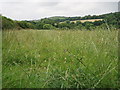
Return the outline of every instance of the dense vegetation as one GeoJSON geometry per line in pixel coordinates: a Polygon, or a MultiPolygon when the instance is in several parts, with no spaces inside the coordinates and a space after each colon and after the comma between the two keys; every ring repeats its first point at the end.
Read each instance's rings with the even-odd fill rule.
{"type": "Polygon", "coordinates": [[[95,15],[91,16],[90,15],[83,17],[55,17],[45,18],[40,20],[26,21],[15,21],[3,16],[0,16],[2,19],[2,27],[3,31],[2,34],[2,87],[5,88],[120,88],[118,78],[118,29],[120,29],[120,12],[115,12],[117,13],[112,13],[96,16],[95,15]],[[82,23],[78,20],[87,20],[90,19],[103,19],[103,21],[87,22],[82,23]],[[75,20],[77,22],[71,22],[75,20]]]}
{"type": "Polygon", "coordinates": [[[107,31],[109,30],[98,30],[98,29],[94,31],[87,31],[73,30],[75,31],[69,30],[70,31],[62,30],[16,30],[10,31],[12,30],[3,31],[3,53],[3,59],[2,63],[3,69],[2,75],[3,79],[2,84],[3,82],[3,88],[119,88],[118,79],[118,42],[117,38],[118,32],[117,30],[107,31]]]}
{"type": "Polygon", "coordinates": [[[97,16],[97,15],[90,16],[90,15],[82,17],[54,17],[46,18],[38,20],[28,21],[15,21],[10,19],[3,16],[1,16],[2,18],[2,25],[3,23],[2,27],[3,31],[5,29],[76,29],[80,30],[83,29],[87,29],[91,30],[95,28],[100,28],[102,27],[104,29],[111,29],[111,27],[114,28],[120,28],[119,24],[120,25],[119,19],[120,21],[120,12],[114,12],[116,13],[112,13],[100,15],[97,16]],[[75,23],[70,21],[81,20],[87,20],[89,19],[103,19],[102,21],[88,22],[80,23],[82,22],[78,21],[75,23]],[[64,23],[61,23],[62,22],[64,23]]]}

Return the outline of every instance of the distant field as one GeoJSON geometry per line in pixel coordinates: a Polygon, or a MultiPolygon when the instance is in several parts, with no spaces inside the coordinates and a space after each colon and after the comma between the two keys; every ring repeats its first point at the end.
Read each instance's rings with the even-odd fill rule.
{"type": "Polygon", "coordinates": [[[80,20],[72,21],[70,22],[75,22],[76,24],[76,21],[81,21],[82,23],[87,22],[93,22],[98,21],[102,21],[104,19],[90,19],[86,20],[80,20]]]}
{"type": "Polygon", "coordinates": [[[117,75],[118,73],[117,69],[118,51],[118,39],[117,41],[118,31],[116,30],[110,31],[106,30],[86,31],[79,31],[75,30],[71,31],[71,30],[66,31],[58,30],[59,31],[51,30],[18,30],[14,31],[10,30],[11,31],[3,31],[3,49],[2,47],[3,53],[3,62],[2,60],[3,67],[3,71],[2,75],[3,79],[2,84],[3,82],[3,88],[57,88],[55,87],[62,88],[115,88],[119,86],[118,83],[118,79],[117,75]]]}
{"type": "MultiPolygon", "coordinates": [[[[102,21],[104,19],[90,19],[86,20],[81,20],[69,21],[72,22],[76,23],[78,21],[83,22],[81,23],[88,22],[93,22],[98,21],[102,21]]],[[[59,23],[63,23],[65,22],[61,22],[59,23]]]]}

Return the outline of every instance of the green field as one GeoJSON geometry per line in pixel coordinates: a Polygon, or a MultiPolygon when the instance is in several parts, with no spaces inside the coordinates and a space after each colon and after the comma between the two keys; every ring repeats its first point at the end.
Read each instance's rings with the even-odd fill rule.
{"type": "Polygon", "coordinates": [[[115,88],[119,87],[118,82],[118,73],[117,69],[118,55],[118,30],[114,30],[110,31],[106,30],[84,31],[76,30],[62,30],[28,30],[11,30],[7,31],[3,31],[2,40],[3,38],[2,49],[3,58],[2,65],[3,71],[2,76],[3,80],[2,83],[3,88],[115,88]]]}

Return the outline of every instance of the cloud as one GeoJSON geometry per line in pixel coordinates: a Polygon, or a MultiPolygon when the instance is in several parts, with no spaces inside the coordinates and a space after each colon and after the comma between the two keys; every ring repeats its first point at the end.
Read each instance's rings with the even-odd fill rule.
{"type": "Polygon", "coordinates": [[[41,2],[119,2],[119,0],[1,0],[0,2],[38,2],[36,3],[41,2]]]}
{"type": "MultiPolygon", "coordinates": [[[[13,2],[7,2],[8,0],[5,0],[6,2],[1,2],[2,6],[2,8],[1,13],[6,16],[13,19],[18,20],[23,20],[38,19],[46,17],[55,16],[82,16],[90,14],[90,15],[97,14],[101,14],[105,13],[116,12],[118,7],[117,4],[117,2],[72,2],[73,0],[69,0],[69,2],[67,2],[63,0],[59,0],[55,2],[54,0],[50,0],[53,1],[54,2],[48,2],[49,0],[44,0],[44,2],[41,1],[41,2],[37,0],[24,0],[24,1],[22,0],[22,2],[18,2],[18,0],[10,0],[8,1],[15,1],[13,2]]],[[[75,0],[76,1],[78,0],[75,0]]]]}
{"type": "Polygon", "coordinates": [[[38,3],[33,3],[35,4],[39,7],[44,7],[42,8],[46,7],[50,7],[48,8],[56,6],[61,2],[36,2],[38,3]]]}

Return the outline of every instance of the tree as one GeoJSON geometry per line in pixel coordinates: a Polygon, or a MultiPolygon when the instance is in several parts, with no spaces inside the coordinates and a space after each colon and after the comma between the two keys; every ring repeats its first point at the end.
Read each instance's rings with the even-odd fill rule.
{"type": "Polygon", "coordinates": [[[24,21],[18,21],[17,24],[24,29],[30,28],[30,24],[28,22],[24,21]]]}
{"type": "Polygon", "coordinates": [[[76,25],[78,25],[82,24],[81,21],[76,21],[76,25]]]}
{"type": "Polygon", "coordinates": [[[16,24],[15,21],[14,21],[11,19],[7,18],[3,16],[0,16],[1,19],[2,17],[2,27],[3,31],[5,29],[12,29],[16,28],[16,24]]]}
{"type": "Polygon", "coordinates": [[[64,22],[65,23],[60,23],[58,24],[58,28],[65,28],[63,29],[68,28],[66,29],[70,28],[70,25],[64,22]]]}
{"type": "Polygon", "coordinates": [[[50,24],[44,24],[43,27],[43,29],[55,29],[55,27],[50,24]]]}
{"type": "Polygon", "coordinates": [[[84,24],[86,29],[90,30],[95,26],[91,23],[93,22],[85,22],[84,24]]]}
{"type": "Polygon", "coordinates": [[[41,19],[41,23],[48,24],[50,24],[54,26],[55,22],[56,23],[58,22],[51,19],[47,18],[43,19],[41,19]]]}
{"type": "Polygon", "coordinates": [[[68,24],[70,24],[70,21],[68,20],[65,22],[68,24]]]}
{"type": "Polygon", "coordinates": [[[45,24],[41,22],[37,22],[35,25],[36,29],[43,29],[43,27],[45,24]]]}
{"type": "Polygon", "coordinates": [[[80,30],[85,29],[82,24],[80,24],[76,26],[75,29],[76,29],[80,30]]]}
{"type": "Polygon", "coordinates": [[[92,23],[96,26],[98,26],[102,24],[106,22],[103,21],[96,21],[92,23]]]}

